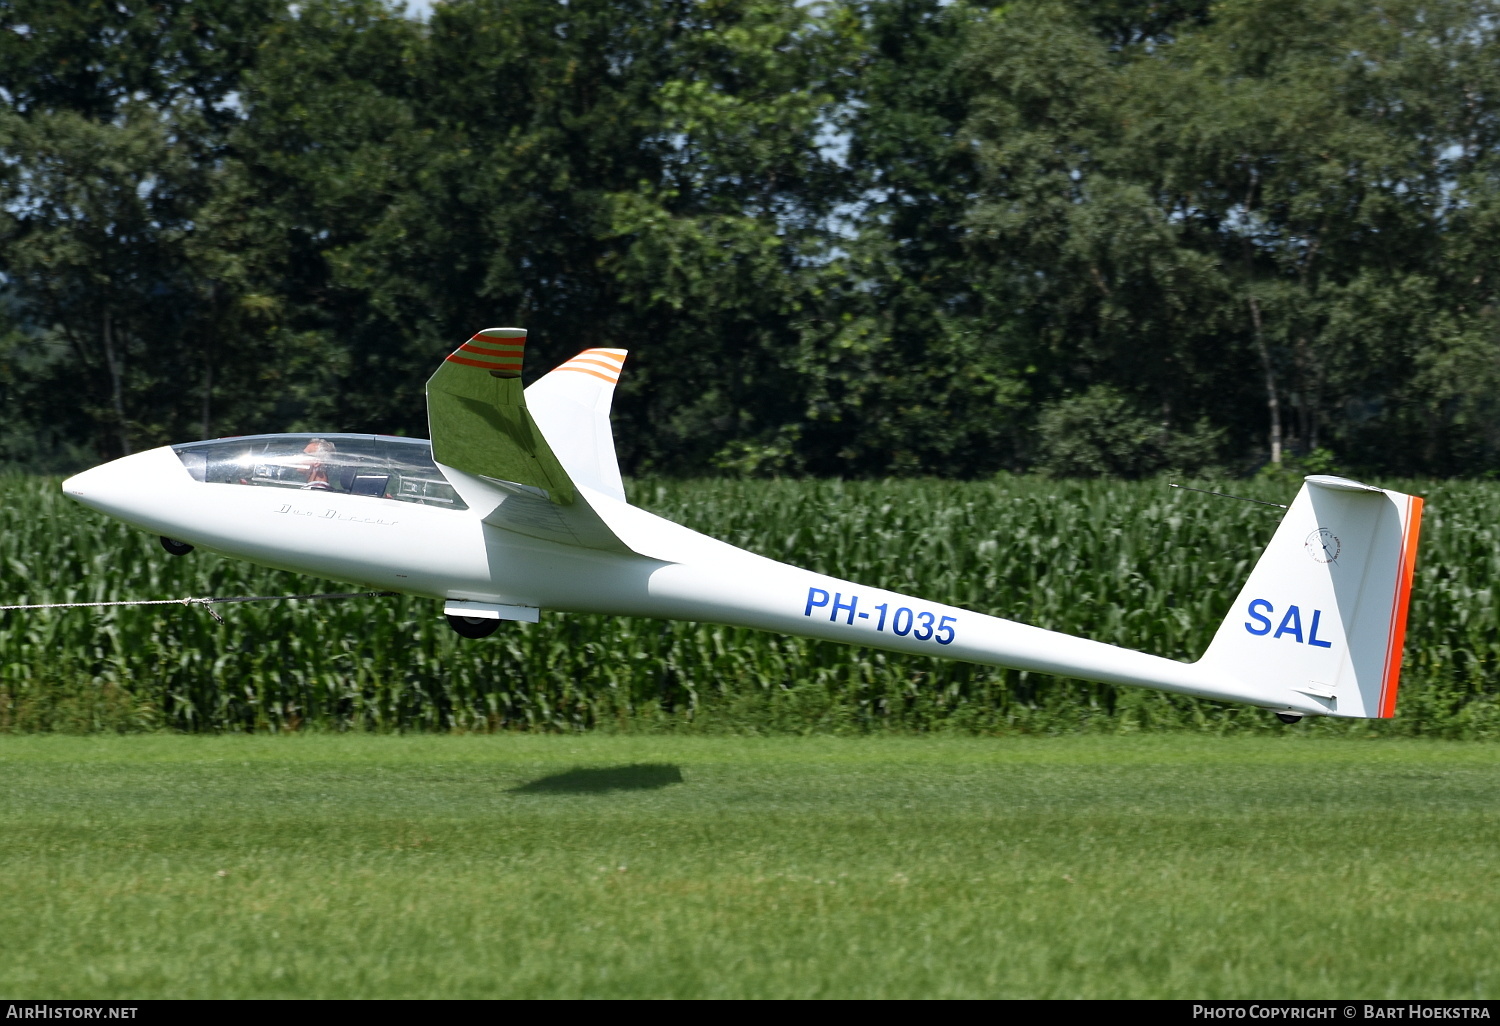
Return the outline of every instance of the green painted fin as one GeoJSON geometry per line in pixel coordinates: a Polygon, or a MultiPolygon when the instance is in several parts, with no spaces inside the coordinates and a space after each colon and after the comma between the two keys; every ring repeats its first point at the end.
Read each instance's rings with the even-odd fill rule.
{"type": "Polygon", "coordinates": [[[435,461],[468,473],[543,489],[551,500],[560,505],[572,505],[576,496],[575,488],[525,406],[521,375],[526,335],[525,329],[491,328],[480,331],[447,357],[426,384],[430,433],[435,461]]]}

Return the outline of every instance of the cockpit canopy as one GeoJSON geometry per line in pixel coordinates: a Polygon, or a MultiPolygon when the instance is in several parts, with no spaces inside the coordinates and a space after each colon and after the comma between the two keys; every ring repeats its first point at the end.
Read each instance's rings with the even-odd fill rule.
{"type": "Polygon", "coordinates": [[[371,496],[460,510],[468,508],[436,467],[429,440],[358,434],[267,434],[195,442],[172,447],[191,475],[200,482],[247,485],[371,496]]]}

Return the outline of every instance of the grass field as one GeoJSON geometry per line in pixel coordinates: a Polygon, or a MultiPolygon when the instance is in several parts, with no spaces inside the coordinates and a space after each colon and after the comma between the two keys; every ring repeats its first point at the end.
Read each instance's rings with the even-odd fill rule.
{"type": "Polygon", "coordinates": [[[1456,742],[1169,735],[1053,738],[730,738],[503,735],[489,736],[0,736],[0,994],[9,997],[969,996],[1104,997],[1500,997],[1500,760],[1493,745],[1456,742]]]}

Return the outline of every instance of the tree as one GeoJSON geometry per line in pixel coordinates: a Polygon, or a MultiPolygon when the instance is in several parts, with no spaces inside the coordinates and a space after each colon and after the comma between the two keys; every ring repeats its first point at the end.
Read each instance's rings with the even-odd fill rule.
{"type": "Polygon", "coordinates": [[[181,387],[173,372],[175,345],[186,336],[182,322],[173,323],[167,311],[184,312],[185,283],[180,248],[189,213],[183,185],[192,168],[148,108],[128,113],[120,124],[102,124],[69,112],[7,118],[0,125],[0,144],[21,169],[7,178],[0,229],[8,280],[62,347],[45,371],[44,386],[54,394],[47,407],[70,418],[78,434],[108,433],[94,439],[100,450],[127,454],[162,435],[154,393],[181,387]]]}
{"type": "Polygon", "coordinates": [[[1155,411],[1162,431],[1187,430],[1201,418],[1233,426],[1246,369],[1244,358],[1223,343],[1233,294],[1221,262],[1192,245],[1191,223],[1181,218],[1143,168],[1156,169],[1149,158],[1134,151],[1139,91],[1130,77],[1156,71],[1149,59],[1113,49],[1067,7],[1034,4],[1009,10],[980,36],[967,58],[984,82],[969,124],[984,172],[983,189],[967,215],[976,274],[986,290],[1015,309],[1026,362],[1034,370],[1033,395],[1040,404],[1103,384],[1119,390],[1134,404],[1155,411]]]}
{"type": "Polygon", "coordinates": [[[1372,9],[1328,0],[1310,4],[1224,3],[1204,25],[1186,21],[1171,40],[1113,47],[1061,5],[1020,4],[979,41],[972,56],[988,77],[987,96],[973,120],[988,174],[986,194],[970,214],[982,252],[993,261],[995,291],[1009,289],[1029,316],[1032,337],[1050,343],[1037,357],[1058,393],[1107,382],[1161,406],[1163,426],[1182,426],[1201,416],[1243,438],[1261,433],[1274,460],[1284,437],[1301,453],[1331,443],[1362,463],[1396,469],[1456,470],[1459,451],[1475,456],[1477,404],[1440,397],[1456,380],[1440,367],[1468,366],[1476,382],[1492,380],[1496,339],[1487,309],[1494,275],[1463,238],[1496,186],[1485,161],[1495,120],[1489,92],[1495,13],[1489,3],[1397,3],[1372,9]],[[1463,251],[1462,278],[1448,254],[1463,251]]]}
{"type": "Polygon", "coordinates": [[[0,8],[0,88],[8,105],[0,120],[0,274],[23,332],[11,339],[13,395],[40,432],[62,431],[75,440],[87,440],[99,455],[123,453],[181,435],[196,411],[207,411],[212,382],[200,379],[206,350],[221,336],[225,314],[239,304],[204,304],[204,294],[215,290],[192,255],[198,210],[212,190],[213,169],[236,108],[229,98],[260,31],[275,13],[272,3],[36,4],[22,1],[0,8]]]}
{"type": "Polygon", "coordinates": [[[441,356],[478,327],[517,324],[530,328],[533,376],[589,345],[633,351],[616,406],[623,463],[635,471],[974,475],[1038,465],[1141,469],[1213,458],[1245,466],[1331,447],[1345,463],[1380,470],[1480,472],[1500,457],[1497,144],[1496,0],[1260,0],[1023,0],[1003,5],[933,0],[450,0],[416,23],[388,0],[81,2],[56,6],[16,0],[0,7],[0,387],[12,416],[4,444],[58,452],[85,443],[101,455],[209,432],[365,427],[411,434],[426,429],[421,385],[441,356]],[[1110,422],[1138,441],[1133,462],[1098,445],[1110,422]]]}

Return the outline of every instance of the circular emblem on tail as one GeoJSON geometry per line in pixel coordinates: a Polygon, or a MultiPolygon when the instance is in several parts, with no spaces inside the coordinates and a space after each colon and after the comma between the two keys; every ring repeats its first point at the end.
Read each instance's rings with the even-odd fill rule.
{"type": "Polygon", "coordinates": [[[1339,538],[1326,528],[1321,528],[1308,535],[1305,544],[1306,551],[1317,563],[1335,563],[1341,551],[1341,544],[1339,538]]]}

